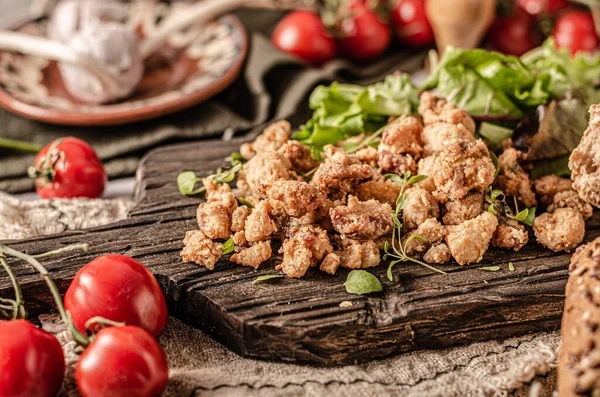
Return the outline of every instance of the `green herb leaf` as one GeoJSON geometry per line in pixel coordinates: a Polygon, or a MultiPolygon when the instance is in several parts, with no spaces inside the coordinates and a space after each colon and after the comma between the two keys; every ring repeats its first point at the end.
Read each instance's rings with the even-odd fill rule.
{"type": "Polygon", "coordinates": [[[234,166],[244,161],[245,160],[243,156],[240,153],[236,152],[232,152],[227,158],[226,156],[226,161],[227,161],[233,166],[234,166]]]}
{"type": "Polygon", "coordinates": [[[411,177],[408,179],[407,184],[411,185],[412,184],[418,183],[427,179],[428,177],[427,175],[423,175],[419,174],[411,177]]]}
{"type": "Polygon", "coordinates": [[[495,189],[490,192],[490,197],[491,195],[492,200],[495,200],[500,197],[505,195],[504,194],[503,191],[498,189],[495,189]]]}
{"type": "Polygon", "coordinates": [[[202,180],[201,178],[197,178],[195,173],[192,171],[186,171],[181,173],[177,177],[177,185],[180,193],[187,196],[195,195],[205,191],[205,187],[201,187],[197,189],[194,189],[197,182],[202,180]]]}
{"type": "Polygon", "coordinates": [[[490,151],[490,155],[492,162],[495,167],[495,172],[494,177],[495,179],[498,175],[500,170],[500,166],[499,161],[497,157],[494,153],[490,151]]]}
{"type": "Polygon", "coordinates": [[[495,272],[501,270],[500,266],[490,266],[486,267],[480,267],[479,270],[489,271],[491,272],[495,272]]]}
{"type": "Polygon", "coordinates": [[[269,275],[265,275],[259,276],[254,280],[253,280],[252,284],[255,284],[265,282],[274,279],[278,278],[282,278],[285,276],[281,274],[271,274],[269,275]]]}
{"type": "Polygon", "coordinates": [[[364,270],[353,270],[349,273],[344,285],[348,293],[361,295],[370,293],[374,292],[378,292],[383,290],[383,286],[377,277],[370,273],[364,270]]]}
{"type": "Polygon", "coordinates": [[[396,174],[386,174],[385,173],[384,178],[398,184],[404,184],[404,180],[400,175],[396,174]]]}
{"type": "Polygon", "coordinates": [[[529,208],[528,211],[526,218],[523,220],[521,222],[529,226],[533,226],[535,220],[536,212],[536,207],[531,207],[533,208],[529,208]]]}
{"type": "Polygon", "coordinates": [[[488,207],[488,212],[492,213],[493,215],[497,215],[497,210],[496,212],[495,206],[494,204],[490,204],[488,207]]]}
{"type": "Polygon", "coordinates": [[[230,238],[224,243],[223,244],[223,248],[222,255],[226,255],[229,254],[234,251],[235,247],[235,245],[233,239],[234,238],[230,238]]]}
{"type": "Polygon", "coordinates": [[[509,262],[508,267],[510,271],[515,271],[515,267],[513,263],[511,262],[509,262]]]}
{"type": "Polygon", "coordinates": [[[254,207],[250,202],[245,199],[241,197],[238,197],[237,200],[243,205],[247,206],[249,208],[253,209],[254,207]]]}

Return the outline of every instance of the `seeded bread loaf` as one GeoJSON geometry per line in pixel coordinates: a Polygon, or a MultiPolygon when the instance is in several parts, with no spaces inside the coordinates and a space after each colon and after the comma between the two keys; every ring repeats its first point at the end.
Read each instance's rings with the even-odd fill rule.
{"type": "Polygon", "coordinates": [[[558,388],[560,397],[581,396],[600,396],[600,246],[600,237],[590,243],[579,248],[572,257],[569,271],[570,275],[566,287],[566,298],[561,330],[562,344],[560,352],[558,374],[558,388]]]}

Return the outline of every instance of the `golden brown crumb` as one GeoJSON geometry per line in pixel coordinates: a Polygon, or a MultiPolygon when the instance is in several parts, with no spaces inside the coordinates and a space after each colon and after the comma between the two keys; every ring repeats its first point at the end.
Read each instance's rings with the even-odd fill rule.
{"type": "Polygon", "coordinates": [[[406,254],[413,257],[414,255],[421,256],[433,245],[437,245],[442,242],[447,233],[446,227],[440,224],[436,218],[429,218],[418,226],[418,228],[404,235],[402,243],[405,244],[411,236],[418,236],[425,240],[413,239],[406,246],[406,254]]]}
{"type": "Polygon", "coordinates": [[[451,253],[449,247],[445,243],[441,243],[431,247],[428,251],[424,254],[423,259],[426,263],[433,264],[443,264],[447,262],[451,259],[451,253]]]}
{"type": "Polygon", "coordinates": [[[493,246],[501,248],[511,249],[518,252],[528,241],[529,237],[527,232],[523,225],[511,219],[500,222],[493,235],[491,242],[493,246]]]}
{"type": "Polygon", "coordinates": [[[438,218],[440,214],[439,206],[429,191],[419,187],[412,187],[406,191],[406,200],[403,212],[404,227],[406,231],[414,230],[415,229],[429,218],[438,218]]]}
{"type": "Polygon", "coordinates": [[[542,205],[546,207],[552,204],[555,195],[560,192],[572,190],[572,184],[570,180],[566,178],[562,178],[558,176],[554,175],[548,175],[537,179],[534,182],[534,187],[542,205]]]}
{"type": "Polygon", "coordinates": [[[320,270],[332,275],[336,272],[340,264],[341,260],[338,254],[331,252],[325,257],[321,263],[319,268],[320,270]]]}
{"type": "Polygon", "coordinates": [[[376,244],[371,240],[363,242],[342,237],[341,239],[342,251],[335,251],[340,257],[341,261],[340,266],[350,269],[355,269],[372,267],[377,266],[380,262],[380,254],[376,244]]]}
{"type": "Polygon", "coordinates": [[[436,188],[433,176],[435,162],[436,156],[432,155],[421,159],[418,163],[418,174],[427,176],[429,177],[416,185],[428,191],[432,192],[436,190],[436,188]]]}
{"type": "Polygon", "coordinates": [[[466,110],[457,108],[455,105],[442,98],[436,97],[431,91],[422,93],[420,99],[420,103],[418,109],[419,114],[423,117],[425,125],[437,123],[462,124],[471,134],[475,134],[475,122],[466,110]]]}
{"type": "Polygon", "coordinates": [[[391,180],[386,180],[378,181],[372,180],[360,184],[355,190],[354,194],[359,200],[364,201],[372,199],[389,204],[394,208],[401,189],[401,185],[390,181],[391,180]]]}
{"type": "Polygon", "coordinates": [[[265,128],[261,134],[257,137],[253,143],[247,143],[242,145],[240,149],[240,153],[244,158],[248,160],[256,154],[278,150],[281,147],[287,142],[291,133],[291,125],[285,120],[281,120],[271,124],[265,128]]]}
{"type": "Polygon", "coordinates": [[[232,192],[230,186],[226,184],[216,184],[213,178],[203,178],[203,184],[206,189],[205,197],[207,202],[212,202],[217,203],[224,207],[228,212],[231,215],[238,206],[237,200],[235,196],[232,192]]]}
{"type": "Polygon", "coordinates": [[[407,171],[416,172],[416,163],[421,156],[423,149],[420,137],[422,129],[422,123],[417,117],[411,116],[406,116],[386,126],[382,134],[381,142],[378,148],[379,155],[378,160],[379,167],[386,171],[402,174],[407,171]]]}
{"type": "Polygon", "coordinates": [[[273,214],[277,215],[283,213],[293,217],[301,217],[310,212],[322,207],[327,197],[327,195],[323,189],[318,186],[308,184],[308,182],[288,180],[281,180],[272,184],[266,191],[266,196],[273,209],[273,214]]]}
{"type": "Polygon", "coordinates": [[[248,242],[245,235],[245,231],[244,230],[240,230],[240,231],[235,232],[232,238],[235,245],[236,249],[239,247],[243,247],[248,245],[248,242]]]}
{"type": "Polygon", "coordinates": [[[242,175],[252,193],[260,197],[264,197],[264,189],[279,180],[286,180],[290,178],[290,174],[289,170],[291,165],[288,159],[281,154],[276,152],[266,152],[264,153],[259,153],[251,159],[244,165],[244,169],[242,175]]]}
{"type": "Polygon", "coordinates": [[[230,215],[226,208],[215,202],[204,202],[198,206],[196,214],[197,222],[199,229],[211,239],[228,239],[231,235],[231,224],[230,215]]]}
{"type": "Polygon", "coordinates": [[[284,242],[282,247],[283,257],[281,268],[286,275],[293,278],[303,277],[309,267],[314,266],[328,254],[334,250],[330,243],[326,231],[312,225],[302,225],[304,226],[295,227],[288,229],[288,237],[284,242]]]}
{"type": "Polygon", "coordinates": [[[361,180],[370,178],[372,175],[372,169],[368,164],[353,163],[351,158],[345,153],[338,150],[331,145],[329,145],[324,148],[326,160],[319,166],[310,183],[314,185],[319,186],[329,194],[337,198],[343,197],[352,190],[361,180]]]}
{"type": "Polygon", "coordinates": [[[247,241],[252,243],[268,239],[277,229],[275,223],[270,217],[271,207],[269,203],[263,200],[258,203],[247,218],[245,222],[245,234],[247,241]]]}
{"type": "Polygon", "coordinates": [[[214,242],[201,231],[198,230],[187,231],[183,243],[184,241],[184,247],[180,254],[184,262],[194,262],[200,265],[204,266],[210,270],[214,270],[214,264],[218,261],[222,254],[223,248],[222,244],[214,242]]]}
{"type": "Polygon", "coordinates": [[[245,206],[240,206],[236,208],[232,215],[231,222],[231,231],[234,232],[242,231],[245,227],[245,223],[246,219],[251,212],[250,208],[244,205],[245,206]]]}
{"type": "Polygon", "coordinates": [[[592,216],[593,212],[593,207],[582,199],[575,190],[566,190],[568,191],[558,192],[554,197],[553,202],[548,208],[548,212],[554,212],[556,209],[569,207],[577,211],[586,219],[592,216]]]}
{"type": "Polygon", "coordinates": [[[231,256],[230,260],[235,263],[245,266],[253,267],[253,268],[257,269],[261,263],[265,261],[271,257],[272,252],[271,248],[270,241],[263,241],[244,249],[237,253],[231,256]]]}
{"type": "Polygon", "coordinates": [[[353,306],[353,303],[349,301],[342,301],[339,305],[339,307],[345,308],[353,306]]]}
{"type": "Polygon", "coordinates": [[[585,201],[597,207],[600,207],[600,169],[597,164],[600,164],[600,104],[596,104],[591,106],[589,110],[590,116],[589,126],[584,133],[582,138],[579,144],[571,154],[569,161],[569,167],[572,172],[571,177],[573,181],[573,187],[585,201]]]}
{"type": "Polygon", "coordinates": [[[423,128],[422,137],[424,144],[423,156],[426,157],[440,153],[449,145],[461,141],[474,142],[476,137],[461,124],[434,123],[434,124],[427,125],[423,128]]]}
{"type": "Polygon", "coordinates": [[[361,240],[372,240],[377,238],[390,232],[393,224],[392,215],[392,210],[391,205],[374,200],[370,200],[362,202],[353,196],[349,196],[347,206],[341,205],[330,210],[330,216],[335,230],[349,238],[361,240]]]}
{"type": "Polygon", "coordinates": [[[312,157],[310,149],[299,142],[295,140],[291,140],[282,146],[278,151],[289,160],[293,169],[302,172],[307,172],[317,167],[321,163],[312,157]]]}
{"type": "Polygon", "coordinates": [[[495,183],[504,194],[509,197],[516,197],[526,207],[532,207],[537,204],[535,194],[532,188],[532,183],[526,171],[521,167],[520,163],[524,158],[523,153],[513,148],[508,148],[498,157],[499,165],[499,172],[495,183]]]}
{"type": "Polygon", "coordinates": [[[446,241],[456,262],[462,265],[481,261],[485,252],[487,251],[488,247],[498,223],[497,217],[488,212],[484,213],[473,219],[464,222],[458,225],[448,227],[449,231],[446,237],[446,241]]]}
{"type": "Polygon", "coordinates": [[[582,215],[572,208],[558,208],[552,213],[545,213],[536,217],[533,227],[536,238],[538,242],[555,252],[562,251],[570,251],[576,248],[583,240],[585,233],[585,222],[582,215]]]}
{"type": "Polygon", "coordinates": [[[354,153],[351,157],[356,159],[363,163],[371,165],[372,167],[376,167],[378,158],[378,152],[376,148],[370,147],[365,147],[360,149],[354,153]]]}
{"type": "Polygon", "coordinates": [[[436,158],[434,174],[435,184],[437,188],[433,195],[441,202],[446,202],[449,200],[459,200],[469,193],[469,191],[474,190],[482,192],[493,182],[495,173],[495,167],[492,161],[487,147],[481,139],[475,142],[460,141],[447,146],[436,158]]]}
{"type": "Polygon", "coordinates": [[[454,201],[450,201],[445,204],[446,211],[442,219],[444,225],[457,225],[467,220],[475,218],[482,212],[483,204],[483,193],[476,191],[475,192],[471,192],[461,199],[454,201]]]}

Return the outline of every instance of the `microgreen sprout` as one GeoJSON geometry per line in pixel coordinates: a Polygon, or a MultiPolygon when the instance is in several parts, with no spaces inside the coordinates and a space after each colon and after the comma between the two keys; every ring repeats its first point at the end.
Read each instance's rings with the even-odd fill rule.
{"type": "MultiPolygon", "coordinates": [[[[219,184],[232,182],[239,171],[243,168],[242,157],[237,153],[233,153],[225,159],[231,164],[231,168],[219,168],[215,174],[207,176],[206,178],[213,178],[215,183],[219,184]]],[[[196,184],[205,178],[198,178],[193,171],[184,171],[177,176],[177,185],[181,194],[188,196],[193,196],[205,192],[206,188],[203,186],[195,188],[196,184]]]]}
{"type": "Polygon", "coordinates": [[[489,212],[495,215],[501,215],[507,218],[512,219],[527,225],[532,226],[535,219],[536,207],[526,208],[522,210],[519,210],[518,202],[515,196],[514,201],[514,211],[506,202],[506,197],[501,190],[489,187],[486,191],[485,199],[488,205],[488,212],[489,212]]]}

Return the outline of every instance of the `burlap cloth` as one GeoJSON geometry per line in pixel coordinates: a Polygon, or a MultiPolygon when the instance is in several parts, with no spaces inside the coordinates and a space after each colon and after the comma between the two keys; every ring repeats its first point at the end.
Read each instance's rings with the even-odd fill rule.
{"type": "MultiPolygon", "coordinates": [[[[556,386],[556,360],[560,337],[558,333],[541,333],[499,341],[484,342],[456,348],[436,351],[421,351],[367,364],[332,368],[321,368],[244,359],[213,340],[203,332],[171,318],[166,331],[159,339],[166,352],[170,368],[170,382],[165,396],[258,396],[262,397],[283,396],[480,396],[551,396],[556,386]]],[[[28,237],[96,226],[123,219],[133,204],[129,199],[107,200],[45,200],[37,202],[23,202],[0,192],[0,240],[28,237]]],[[[44,328],[57,334],[64,346],[69,367],[63,395],[78,396],[73,380],[73,365],[78,357],[73,352],[74,343],[67,340],[65,331],[54,316],[41,318],[44,328]]]]}

